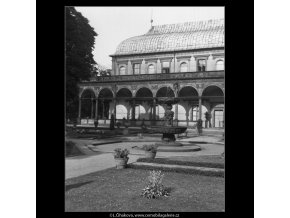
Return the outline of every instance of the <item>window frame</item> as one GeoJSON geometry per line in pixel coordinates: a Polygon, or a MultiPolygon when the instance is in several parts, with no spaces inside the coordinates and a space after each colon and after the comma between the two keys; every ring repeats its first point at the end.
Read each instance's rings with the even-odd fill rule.
{"type": "Polygon", "coordinates": [[[196,68],[197,72],[203,72],[207,71],[207,59],[205,58],[198,58],[197,61],[197,65],[196,63],[197,70],[196,68]],[[200,67],[199,62],[199,61],[203,60],[205,61],[204,69],[205,68],[204,70],[199,70],[199,65],[200,67]]]}
{"type": "Polygon", "coordinates": [[[217,70],[218,62],[222,62],[223,69],[219,69],[221,70],[224,70],[224,60],[220,59],[219,59],[216,61],[215,68],[217,71],[218,69],[217,70]]]}
{"type": "Polygon", "coordinates": [[[123,65],[119,67],[119,75],[126,75],[126,67],[123,65]],[[121,74],[121,68],[124,68],[124,74],[121,74]]]}
{"type": "Polygon", "coordinates": [[[155,74],[156,72],[156,70],[154,64],[149,64],[147,68],[147,74],[155,74]],[[150,73],[149,69],[152,65],[153,69],[153,73],[150,73]]]}
{"type": "Polygon", "coordinates": [[[185,72],[189,72],[188,68],[189,70],[188,65],[188,63],[184,61],[180,63],[179,67],[179,71],[183,73],[185,72]],[[182,67],[180,66],[182,65],[185,64],[186,66],[186,71],[181,71],[182,67]]]}
{"type": "Polygon", "coordinates": [[[133,75],[139,75],[141,74],[141,63],[134,63],[133,66],[133,75]],[[135,66],[138,65],[139,65],[138,71],[140,72],[137,74],[136,74],[135,69],[136,69],[135,66]]]}

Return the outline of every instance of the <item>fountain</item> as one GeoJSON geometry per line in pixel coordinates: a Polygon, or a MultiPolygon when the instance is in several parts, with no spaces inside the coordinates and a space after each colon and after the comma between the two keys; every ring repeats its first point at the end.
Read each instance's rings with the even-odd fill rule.
{"type": "Polygon", "coordinates": [[[163,120],[164,120],[163,126],[154,127],[155,131],[163,134],[162,136],[162,140],[161,142],[157,142],[156,145],[161,146],[182,146],[182,144],[178,142],[176,142],[175,134],[180,134],[185,132],[187,128],[188,127],[183,127],[173,126],[173,122],[174,112],[170,110],[172,109],[172,104],[176,103],[177,101],[173,98],[167,97],[163,97],[165,98],[160,98],[157,100],[161,103],[162,103],[166,104],[166,108],[163,120]]]}

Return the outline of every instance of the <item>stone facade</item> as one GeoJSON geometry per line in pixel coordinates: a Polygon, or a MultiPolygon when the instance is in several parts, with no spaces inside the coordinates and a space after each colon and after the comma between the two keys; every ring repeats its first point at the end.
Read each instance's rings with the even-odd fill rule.
{"type": "MultiPolygon", "coordinates": [[[[223,127],[224,95],[224,35],[223,20],[216,20],[214,21],[185,23],[185,24],[154,26],[144,35],[128,39],[124,41],[118,46],[115,54],[111,55],[112,59],[112,76],[108,77],[100,77],[79,84],[80,90],[79,94],[80,100],[80,105],[82,100],[91,101],[91,118],[98,117],[100,122],[106,123],[113,113],[117,119],[126,119],[131,120],[131,125],[141,125],[143,118],[147,124],[155,125],[162,125],[162,118],[164,115],[164,105],[160,104],[158,99],[164,97],[174,97],[179,101],[172,109],[175,113],[174,118],[177,125],[194,126],[198,117],[204,121],[204,126],[207,126],[204,113],[208,111],[211,115],[211,124],[215,127],[223,127]],[[91,92],[90,98],[86,97],[88,92],[91,92]]],[[[80,107],[79,118],[83,118],[80,107]]]]}

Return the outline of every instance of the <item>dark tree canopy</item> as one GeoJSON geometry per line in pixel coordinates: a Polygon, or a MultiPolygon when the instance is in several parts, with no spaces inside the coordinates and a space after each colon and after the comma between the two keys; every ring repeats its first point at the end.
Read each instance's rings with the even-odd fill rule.
{"type": "Polygon", "coordinates": [[[96,64],[93,58],[92,52],[94,49],[95,38],[94,37],[98,35],[94,30],[89,24],[88,19],[82,16],[80,12],[76,11],[74,7],[66,7],[66,15],[65,26],[66,30],[65,35],[65,42],[66,72],[66,108],[67,116],[71,116],[76,117],[78,105],[78,89],[77,84],[82,80],[88,80],[91,76],[94,69],[94,64],[96,64]]]}

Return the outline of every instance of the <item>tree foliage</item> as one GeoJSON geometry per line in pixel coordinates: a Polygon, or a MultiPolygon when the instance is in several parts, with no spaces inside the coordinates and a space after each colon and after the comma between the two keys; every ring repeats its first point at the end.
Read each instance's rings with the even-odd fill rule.
{"type": "Polygon", "coordinates": [[[65,37],[65,47],[66,69],[66,108],[67,116],[72,117],[76,117],[78,109],[78,88],[77,84],[83,80],[88,80],[91,76],[94,69],[94,65],[96,62],[94,61],[92,52],[94,49],[95,37],[97,34],[94,30],[89,24],[88,18],[83,17],[81,13],[77,11],[74,7],[66,7],[66,13],[65,26],[66,30],[65,37]]]}

